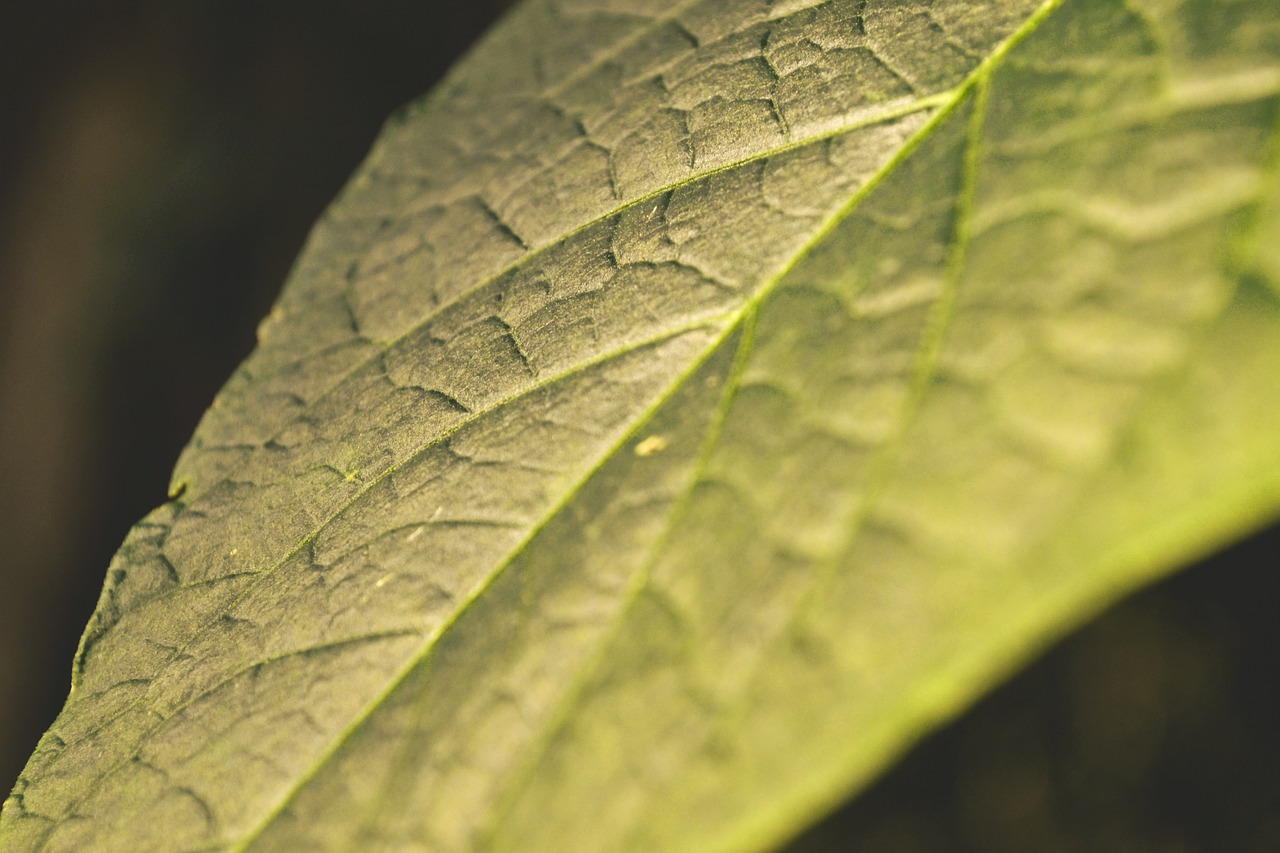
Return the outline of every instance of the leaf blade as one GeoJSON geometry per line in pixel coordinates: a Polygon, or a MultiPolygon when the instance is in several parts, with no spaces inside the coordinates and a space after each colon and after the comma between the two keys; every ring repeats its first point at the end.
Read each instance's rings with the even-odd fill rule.
{"type": "MultiPolygon", "coordinates": [[[[955,72],[943,70],[928,79],[937,92],[871,112],[833,130],[826,119],[780,108],[776,94],[771,112],[749,96],[782,51],[763,65],[735,54],[760,31],[751,4],[744,4],[729,34],[707,41],[725,22],[720,6],[688,4],[652,26],[629,28],[603,64],[640,47],[652,50],[652,34],[686,47],[706,77],[694,79],[699,95],[727,84],[742,86],[742,109],[715,103],[700,112],[702,136],[690,131],[688,169],[701,174],[672,181],[667,172],[649,178],[668,182],[664,190],[617,205],[619,189],[644,178],[608,176],[611,198],[589,196],[574,178],[599,173],[599,152],[590,146],[536,139],[561,153],[557,166],[518,185],[524,200],[458,195],[449,220],[481,260],[442,250],[423,260],[420,233],[440,233],[442,218],[420,201],[397,199],[403,215],[391,232],[364,222],[380,169],[412,156],[394,130],[337,209],[352,233],[321,227],[283,299],[277,348],[269,331],[262,352],[222,396],[223,412],[212,412],[178,468],[190,500],[163,508],[133,534],[115,570],[183,581],[177,592],[146,599],[156,583],[110,586],[81,654],[80,717],[101,717],[100,705],[122,695],[114,719],[119,753],[106,795],[89,789],[88,798],[75,807],[25,788],[21,806],[70,810],[92,804],[108,825],[119,803],[153,798],[170,823],[229,845],[291,846],[299,832],[325,826],[335,775],[352,778],[359,773],[337,770],[346,752],[396,743],[385,731],[373,738],[374,722],[403,711],[394,700],[403,684],[431,691],[429,703],[408,701],[408,716],[451,715],[458,725],[406,730],[406,742],[425,754],[442,749],[472,754],[382,766],[365,752],[356,760],[365,775],[386,771],[386,780],[368,784],[375,797],[430,795],[439,810],[421,815],[407,803],[367,822],[329,828],[367,845],[417,843],[428,837],[443,846],[468,846],[477,836],[498,847],[557,840],[539,833],[572,826],[576,809],[596,790],[609,790],[618,797],[592,817],[616,830],[608,841],[618,846],[725,844],[753,847],[759,838],[778,837],[845,787],[869,773],[923,721],[950,711],[1008,657],[990,631],[975,638],[934,611],[958,601],[994,602],[1018,602],[1031,581],[1011,575],[969,576],[962,570],[992,553],[1006,564],[1070,504],[1075,482],[1063,483],[1060,468],[1075,475],[1104,459],[1125,420],[1123,412],[1144,384],[1186,356],[1191,326],[1208,323],[1229,304],[1229,284],[1210,262],[1226,222],[1256,202],[1258,176],[1247,157],[1228,158],[1216,184],[1187,185],[1141,169],[1085,169],[1078,164],[1113,155],[1110,136],[1158,136],[1173,130],[1193,153],[1201,127],[1177,128],[1184,114],[1200,119],[1207,111],[1273,114],[1275,48],[1263,40],[1254,89],[1245,85],[1241,106],[1190,97],[1193,110],[1160,93],[1159,64],[1174,54],[1175,35],[1156,40],[1149,20],[1112,4],[1046,4],[1022,24],[1040,55],[1004,45],[989,51],[970,84],[954,90],[955,72]],[[497,713],[503,704],[521,705],[502,681],[467,688],[468,662],[495,658],[483,629],[501,621],[500,613],[476,618],[472,609],[502,599],[532,625],[541,618],[527,598],[505,586],[527,584],[538,575],[525,555],[584,493],[625,460],[675,461],[666,427],[642,436],[645,426],[672,420],[670,389],[696,391],[700,365],[727,387],[730,374],[746,379],[727,411],[701,412],[709,456],[686,490],[668,488],[665,507],[681,506],[653,544],[627,549],[660,555],[610,576],[611,606],[598,603],[579,620],[596,623],[596,649],[584,659],[669,680],[681,671],[698,689],[673,697],[637,677],[619,686],[588,669],[568,675],[575,713],[553,697],[532,710],[550,720],[509,756],[492,756],[498,738],[459,744],[476,726],[461,711],[486,704],[465,691],[488,688],[492,714],[514,730],[522,722],[497,713]],[[1099,250],[1093,231],[1134,246],[1193,234],[1183,254],[1161,249],[1200,276],[1192,282],[1189,317],[1155,299],[1164,324],[1150,330],[1121,310],[1053,314],[1062,304],[1050,304],[1038,325],[1052,359],[1022,340],[985,340],[984,287],[1034,279],[1036,258],[1009,273],[1001,235],[1030,223],[1058,228],[1059,245],[1099,250]],[[795,684],[769,684],[765,673],[831,669],[809,658],[819,646],[835,661],[842,618],[825,599],[856,601],[858,590],[885,605],[868,620],[881,626],[850,646],[877,660],[905,658],[923,634],[893,599],[911,599],[945,638],[922,657],[945,673],[906,686],[866,688],[834,707],[874,706],[877,690],[890,697],[880,703],[898,715],[883,723],[869,711],[862,757],[830,759],[835,736],[808,734],[807,748],[819,750],[806,761],[756,748],[749,761],[776,763],[731,775],[749,780],[741,791],[724,790],[737,743],[766,741],[743,733],[726,733],[725,714],[748,731],[796,731],[795,684]],[[613,702],[653,729],[640,755],[673,766],[694,764],[694,772],[649,780],[649,798],[669,796],[668,778],[686,779],[677,800],[688,813],[671,823],[642,820],[647,795],[627,778],[626,767],[571,754],[598,742],[617,742],[620,714],[613,702]],[[1036,147],[1048,145],[1069,176],[1090,190],[1083,204],[1045,174],[1037,176],[1035,194],[1022,191],[1036,147]],[[1000,376],[994,406],[1006,415],[995,434],[984,429],[981,407],[947,384],[990,382],[993,369],[1000,376]],[[237,762],[259,787],[243,784],[219,805],[199,790],[237,762]],[[347,257],[331,243],[363,239],[372,246],[350,270],[351,287],[334,287],[334,258],[347,257]],[[424,277],[441,283],[427,301],[443,307],[405,313],[403,288],[424,277]],[[1123,362],[1128,366],[1102,390],[1073,381],[1055,358],[1084,373],[1123,362]],[[236,732],[246,708],[266,717],[278,741],[260,756],[253,753],[262,731],[236,732]],[[910,580],[848,576],[845,565],[917,567],[910,580]],[[746,613],[723,600],[728,574],[756,594],[747,600],[766,613],[746,613]],[[1107,33],[1124,73],[1097,73],[1099,58],[1114,59],[1078,33],[1107,33]],[[1067,105],[1043,93],[1064,73],[1089,82],[1067,105]],[[773,144],[784,113],[800,116],[784,126],[814,129],[813,138],[796,144],[773,144]],[[363,682],[328,691],[312,682],[317,672],[362,673],[363,682]],[[867,375],[822,375],[822,357],[835,351],[867,375]],[[922,562],[902,541],[934,549],[968,545],[970,553],[922,562]],[[701,720],[703,739],[690,743],[663,736],[674,727],[677,720],[701,720]],[[756,154],[744,159],[724,127],[753,128],[756,154]],[[748,356],[734,373],[728,345],[744,322],[754,330],[743,338],[748,356]],[[1029,512],[1015,498],[1019,484],[1029,484],[1051,511],[1029,512]],[[949,630],[985,654],[960,655],[946,667],[931,660],[958,646],[949,630]],[[288,318],[309,300],[321,305],[327,327],[288,318]],[[1119,194],[1089,183],[1094,173],[1134,178],[1119,194]],[[872,517],[879,541],[851,536],[850,520],[872,517]],[[970,497],[962,506],[939,496],[939,476],[970,497]],[[334,335],[341,320],[367,336],[354,343],[334,335]],[[416,560],[433,567],[433,572],[401,587],[416,560]],[[731,529],[735,536],[709,544],[698,539],[705,530],[731,529]],[[1059,133],[1029,140],[1023,131],[1044,121],[1059,133]],[[304,624],[281,627],[277,617],[286,602],[304,624]],[[986,95],[968,121],[969,92],[975,85],[986,95]],[[574,203],[560,209],[535,199],[561,198],[568,186],[574,203]],[[755,706],[788,719],[751,723],[755,706]],[[950,576],[929,586],[936,563],[953,566],[950,576]],[[698,636],[693,653],[677,648],[682,632],[698,636]],[[994,440],[1032,454],[1047,474],[994,440]],[[607,287],[582,288],[614,265],[607,287]],[[1095,116],[1078,118],[1095,109],[1112,123],[1099,135],[1095,116]],[[572,797],[551,785],[523,786],[544,779],[571,786],[572,797]],[[464,662],[451,671],[436,660],[447,653],[464,662]],[[810,609],[800,618],[782,606],[787,599],[810,609]],[[123,618],[132,618],[145,629],[131,639],[123,618]],[[1174,199],[1143,196],[1149,182],[1174,199]],[[333,662],[310,668],[301,662],[327,654],[333,662]],[[793,429],[797,411],[819,423],[793,429]],[[1058,404],[1084,395],[1088,403],[1077,410],[1058,404]],[[755,525],[734,524],[736,515],[755,512],[755,525]],[[186,659],[200,660],[201,673],[173,664],[186,659]],[[755,641],[743,652],[732,641],[745,633],[755,641]],[[284,469],[271,467],[282,452],[295,456],[284,469]],[[293,717],[269,717],[294,700],[293,717]],[[341,377],[327,391],[315,375],[341,377]],[[1012,583],[1015,592],[985,588],[999,581],[1012,583]],[[804,334],[810,324],[826,330],[821,339],[804,334]],[[258,412],[279,397],[286,401],[277,411],[258,412]],[[910,637],[902,649],[879,638],[910,637]],[[271,472],[289,474],[273,492],[271,472]],[[711,552],[736,547],[734,561],[711,552]],[[779,780],[806,768],[789,788],[779,780]],[[359,594],[334,596],[345,582],[359,594]],[[249,471],[248,488],[230,473],[249,471]],[[1064,43],[1079,54],[1061,62],[1064,43]],[[313,815],[305,828],[297,825],[300,812],[313,815]],[[588,769],[571,778],[560,766],[588,769]],[[972,460],[985,460],[991,470],[976,470],[972,460]],[[1053,383],[1071,393],[1044,393],[1053,383]],[[698,760],[715,767],[699,775],[698,760]],[[725,56],[733,76],[720,74],[725,56]],[[469,642],[488,652],[468,654],[469,642]],[[320,343],[301,347],[299,335],[320,343]],[[857,557],[842,554],[850,540],[857,557]],[[800,792],[778,799],[780,788],[800,792]],[[1019,361],[1028,350],[1040,360],[1019,361]],[[190,748],[203,739],[205,754],[190,748]],[[440,270],[458,273],[457,284],[440,270]]],[[[508,83],[520,61],[498,63],[492,46],[526,37],[511,23],[492,40],[489,61],[472,60],[476,84],[463,74],[445,86],[465,101],[467,84],[490,94],[508,83]]],[[[846,8],[838,3],[786,6],[778,28],[829,35],[812,17],[846,8]]],[[[1260,158],[1259,117],[1245,114],[1219,122],[1232,133],[1244,127],[1237,149],[1260,158]]],[[[79,761],[64,735],[57,735],[33,775],[79,761]]],[[[1051,613],[1032,627],[1016,623],[1010,636],[1043,636],[1055,623],[1051,613]]],[[[1258,485],[1260,516],[1274,511],[1275,483],[1258,485]]],[[[894,63],[854,52],[850,67],[889,69],[894,63]]],[[[95,839],[136,837],[137,828],[119,822],[95,839]]],[[[74,824],[62,823],[48,844],[54,849],[74,838],[74,824]]],[[[1050,265],[1042,280],[1079,288],[1084,286],[1050,265]]],[[[1177,149],[1157,140],[1146,139],[1156,160],[1177,149]]],[[[876,73],[886,92],[907,76],[876,73]]],[[[71,733],[77,724],[71,706],[58,730],[71,733]]],[[[564,91],[593,78],[568,72],[564,91]]],[[[1147,257],[1138,252],[1127,271],[1137,277],[1147,257]]],[[[1247,23],[1250,8],[1265,23],[1266,9],[1241,3],[1247,23]]],[[[554,632],[543,625],[544,648],[554,648],[554,632]]],[[[651,121],[669,121],[665,105],[653,111],[651,121]]],[[[1029,600],[1051,600],[1046,582],[1029,600]]],[[[766,60],[771,33],[755,41],[766,60]]],[[[543,550],[582,534],[568,530],[543,550]]],[[[1192,95],[1224,90],[1201,82],[1192,95]]],[[[1009,244],[1025,246],[1034,241],[1024,234],[1009,244]]],[[[811,732],[830,731],[831,715],[811,732]]],[[[1262,441],[1252,460],[1272,452],[1262,441]]],[[[597,548],[592,559],[607,563],[597,548]]]]}

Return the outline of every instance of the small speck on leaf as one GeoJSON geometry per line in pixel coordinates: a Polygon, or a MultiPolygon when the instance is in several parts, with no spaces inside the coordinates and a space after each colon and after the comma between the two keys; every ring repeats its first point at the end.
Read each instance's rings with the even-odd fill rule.
{"type": "Polygon", "coordinates": [[[659,435],[653,435],[644,439],[637,444],[634,449],[634,453],[640,457],[648,457],[663,451],[668,445],[667,439],[659,435]]]}

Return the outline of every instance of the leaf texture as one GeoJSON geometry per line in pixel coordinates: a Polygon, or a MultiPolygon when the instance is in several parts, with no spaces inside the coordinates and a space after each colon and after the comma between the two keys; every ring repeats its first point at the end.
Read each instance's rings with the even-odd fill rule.
{"type": "Polygon", "coordinates": [[[1054,637],[1122,593],[1280,514],[1280,138],[1280,21],[1270,0],[860,0],[529,0],[495,29],[428,99],[397,116],[311,236],[252,355],[218,396],[177,465],[171,500],[134,527],[119,553],[76,659],[71,695],[0,815],[0,850],[749,850],[778,843],[870,778],[910,742],[1054,637]]]}

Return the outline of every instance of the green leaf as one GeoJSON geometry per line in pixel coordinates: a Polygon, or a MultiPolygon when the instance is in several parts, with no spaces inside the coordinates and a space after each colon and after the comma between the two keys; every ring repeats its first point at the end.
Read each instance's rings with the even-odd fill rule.
{"type": "Polygon", "coordinates": [[[1280,25],[1271,0],[950,0],[928,3],[797,0],[527,0],[428,99],[399,115],[313,233],[253,354],[218,397],[177,466],[172,499],[128,534],[81,645],[68,704],[37,750],[0,817],[3,850],[743,850],[775,845],[867,781],[916,738],[1055,637],[1129,590],[1280,515],[1280,25]]]}

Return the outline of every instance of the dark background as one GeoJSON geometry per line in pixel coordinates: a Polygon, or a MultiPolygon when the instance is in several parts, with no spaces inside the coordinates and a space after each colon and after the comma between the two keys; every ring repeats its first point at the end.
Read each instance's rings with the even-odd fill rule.
{"type": "MultiPolygon", "coordinates": [[[[65,699],[74,647],[98,595],[106,565],[129,525],[164,499],[169,470],[207,403],[253,344],[256,321],[266,312],[311,223],[359,162],[388,113],[428,89],[506,2],[275,2],[10,0],[0,14],[0,797],[65,699]]],[[[795,843],[799,850],[1044,851],[1280,850],[1280,703],[1274,697],[1280,639],[1270,578],[1280,566],[1280,529],[1274,529],[1135,597],[1071,638],[955,723],[931,737],[870,791],[795,843]]]]}

